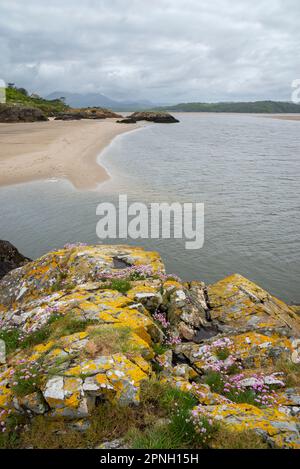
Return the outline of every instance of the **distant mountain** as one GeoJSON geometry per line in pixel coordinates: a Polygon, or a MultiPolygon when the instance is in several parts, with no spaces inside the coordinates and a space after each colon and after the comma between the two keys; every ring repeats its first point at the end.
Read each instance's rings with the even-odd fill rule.
{"type": "Polygon", "coordinates": [[[99,93],[88,93],[84,94],[78,93],[72,93],[64,91],[56,91],[46,96],[46,99],[51,100],[58,99],[64,96],[66,104],[67,104],[73,107],[79,108],[84,107],[103,107],[111,109],[117,111],[129,111],[142,110],[147,109],[155,105],[149,101],[142,101],[138,102],[130,101],[120,101],[114,100],[110,98],[99,93]]]}
{"type": "Polygon", "coordinates": [[[218,112],[241,113],[269,113],[273,114],[280,113],[300,113],[300,104],[296,104],[289,102],[282,102],[272,101],[243,102],[231,102],[209,103],[181,103],[176,105],[162,106],[153,109],[160,110],[178,112],[218,112]]]}

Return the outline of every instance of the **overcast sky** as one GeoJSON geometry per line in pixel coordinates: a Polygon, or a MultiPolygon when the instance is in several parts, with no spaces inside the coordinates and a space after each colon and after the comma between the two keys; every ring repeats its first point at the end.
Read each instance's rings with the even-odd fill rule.
{"type": "Polygon", "coordinates": [[[290,100],[292,79],[300,78],[300,0],[0,0],[0,78],[44,95],[53,91],[100,92],[115,99],[145,99],[161,102],[275,99],[290,100]]]}

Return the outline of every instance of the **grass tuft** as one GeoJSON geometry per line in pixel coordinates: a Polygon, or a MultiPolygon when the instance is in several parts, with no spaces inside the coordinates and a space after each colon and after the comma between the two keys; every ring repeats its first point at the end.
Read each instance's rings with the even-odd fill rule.
{"type": "Polygon", "coordinates": [[[270,449],[269,445],[262,439],[262,437],[252,430],[246,430],[239,432],[229,430],[223,426],[221,426],[214,436],[211,443],[211,447],[217,449],[270,449]]]}
{"type": "Polygon", "coordinates": [[[286,387],[289,387],[298,386],[300,381],[300,364],[295,364],[286,358],[284,359],[280,359],[276,364],[276,371],[284,373],[284,377],[283,378],[286,384],[286,387]]]}

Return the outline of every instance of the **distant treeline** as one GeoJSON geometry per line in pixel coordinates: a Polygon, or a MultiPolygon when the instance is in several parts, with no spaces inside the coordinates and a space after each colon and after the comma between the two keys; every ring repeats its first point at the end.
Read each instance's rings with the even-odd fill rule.
{"type": "Polygon", "coordinates": [[[300,113],[300,104],[296,104],[289,102],[263,101],[257,101],[255,102],[231,102],[209,103],[182,103],[175,105],[156,108],[156,110],[179,112],[210,112],[255,113],[300,113]]]}

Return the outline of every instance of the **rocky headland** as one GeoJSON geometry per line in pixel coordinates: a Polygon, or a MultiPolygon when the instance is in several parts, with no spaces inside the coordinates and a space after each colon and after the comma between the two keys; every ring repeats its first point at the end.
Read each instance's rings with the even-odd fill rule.
{"type": "Polygon", "coordinates": [[[12,105],[0,104],[0,123],[8,123],[31,122],[48,121],[50,116],[57,120],[73,120],[90,119],[94,120],[98,119],[115,118],[120,118],[122,116],[104,108],[88,108],[76,109],[68,108],[62,111],[57,112],[51,111],[47,113],[40,109],[33,107],[28,107],[21,105],[12,105]]]}
{"type": "Polygon", "coordinates": [[[184,282],[174,275],[167,275],[162,260],[157,253],[123,245],[117,246],[75,244],[47,254],[8,273],[0,281],[0,336],[6,345],[6,359],[3,353],[0,368],[0,423],[2,430],[0,441],[2,447],[87,447],[206,448],[247,447],[300,448],[299,426],[300,396],[299,392],[300,332],[300,318],[293,309],[244,277],[234,274],[212,285],[206,285],[200,281],[184,282]]]}
{"type": "Polygon", "coordinates": [[[55,120],[71,120],[90,119],[97,120],[95,119],[117,118],[123,117],[122,116],[110,110],[102,108],[90,108],[72,109],[72,108],[60,113],[55,114],[55,120]]]}
{"type": "Polygon", "coordinates": [[[0,104],[0,123],[6,123],[29,122],[33,122],[46,121],[49,119],[44,112],[38,108],[21,106],[0,104]]]}

